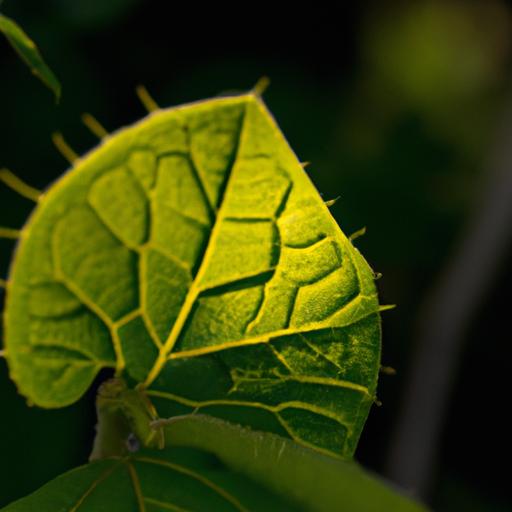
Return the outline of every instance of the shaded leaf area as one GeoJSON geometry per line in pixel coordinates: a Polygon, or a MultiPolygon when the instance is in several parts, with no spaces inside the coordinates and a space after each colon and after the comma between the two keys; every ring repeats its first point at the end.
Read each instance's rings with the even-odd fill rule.
{"type": "Polygon", "coordinates": [[[30,511],[36,509],[49,512],[100,511],[123,512],[138,511],[157,512],[170,510],[177,511],[194,511],[215,510],[229,512],[233,511],[295,510],[290,504],[243,477],[230,472],[213,457],[188,449],[183,450],[175,449],[161,453],[143,452],[139,455],[122,459],[104,459],[76,469],[59,477],[31,495],[2,509],[6,512],[30,511]]]}
{"type": "Polygon", "coordinates": [[[34,75],[38,77],[54,94],[57,101],[60,99],[61,91],[61,87],[60,83],[52,71],[45,62],[35,44],[17,23],[4,15],[0,14],[0,32],[4,34],[6,38],[22,59],[28,66],[34,75]]]}
{"type": "Polygon", "coordinates": [[[24,230],[10,278],[6,307],[6,346],[11,375],[22,393],[42,407],[58,407],[74,402],[83,394],[101,368],[110,367],[144,389],[161,418],[198,411],[285,436],[323,451],[351,457],[375,394],[380,355],[380,322],[373,273],[352,243],[345,238],[260,99],[252,94],[208,101],[154,113],[139,123],[113,135],[83,159],[44,195],[24,230]]]}
{"type": "Polygon", "coordinates": [[[163,451],[143,450],[131,455],[94,462],[63,475],[33,494],[5,508],[4,512],[22,512],[31,510],[72,512],[103,511],[116,512],[145,511],[149,512],[214,510],[219,511],[318,511],[349,510],[355,512],[375,512],[385,510],[400,512],[420,512],[425,510],[422,506],[395,492],[353,463],[326,456],[275,435],[251,431],[220,420],[199,415],[175,419],[159,427],[164,429],[169,447],[163,451]]]}

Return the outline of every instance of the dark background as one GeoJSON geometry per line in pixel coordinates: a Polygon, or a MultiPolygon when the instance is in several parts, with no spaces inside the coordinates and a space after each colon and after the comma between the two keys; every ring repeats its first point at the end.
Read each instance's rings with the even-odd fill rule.
{"type": "MultiPolygon", "coordinates": [[[[372,409],[356,458],[373,471],[398,479],[394,446],[401,440],[397,431],[411,374],[436,375],[437,363],[414,363],[424,327],[417,319],[429,317],[429,296],[435,302],[465,253],[460,248],[490,204],[497,202],[487,188],[499,179],[493,170],[512,150],[499,136],[510,126],[512,10],[503,0],[463,1],[364,1],[344,3],[334,11],[317,3],[303,10],[296,5],[281,15],[274,4],[240,3],[229,8],[213,4],[127,0],[6,0],[0,8],[26,28],[63,84],[63,99],[57,107],[51,95],[29,72],[5,41],[0,37],[0,162],[34,186],[44,188],[68,167],[49,140],[52,132],[60,129],[77,153],[91,149],[97,142],[79,121],[82,111],[92,112],[109,131],[133,122],[145,114],[133,91],[137,84],[144,83],[161,106],[170,106],[233,91],[249,90],[263,74],[271,77],[271,85],[263,97],[301,160],[312,162],[307,171],[326,200],[342,196],[331,210],[347,235],[366,225],[368,233],[355,242],[375,270],[384,273],[379,283],[381,303],[397,303],[399,308],[384,314],[383,364],[395,367],[397,376],[382,375],[378,394],[384,405],[372,409]]],[[[508,471],[510,422],[504,418],[509,405],[510,340],[511,220],[505,212],[490,223],[502,243],[489,258],[492,244],[478,242],[467,281],[479,275],[486,263],[490,266],[459,329],[460,335],[443,393],[447,405],[438,407],[439,435],[431,443],[433,463],[427,467],[428,482],[416,489],[436,511],[506,511],[512,504],[508,471]]],[[[60,473],[86,461],[91,446],[94,421],[93,391],[78,403],[62,410],[48,411],[28,408],[9,380],[4,360],[0,360],[0,506],[28,493],[60,473]]],[[[0,225],[20,228],[33,205],[0,186],[0,225]]],[[[13,244],[0,239],[0,276],[5,277],[13,244]]],[[[451,319],[449,301],[445,313],[451,319]]]]}

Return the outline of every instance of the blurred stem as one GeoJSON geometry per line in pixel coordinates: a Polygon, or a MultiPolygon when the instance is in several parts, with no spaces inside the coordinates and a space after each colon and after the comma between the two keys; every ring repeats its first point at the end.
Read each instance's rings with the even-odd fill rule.
{"type": "Polygon", "coordinates": [[[512,212],[512,104],[508,104],[488,166],[488,180],[476,209],[454,254],[431,291],[419,317],[414,354],[405,388],[402,410],[391,443],[386,475],[398,484],[424,498],[428,493],[439,447],[440,434],[444,423],[452,385],[456,378],[458,361],[467,329],[497,274],[499,266],[505,255],[511,238],[512,212]]]}

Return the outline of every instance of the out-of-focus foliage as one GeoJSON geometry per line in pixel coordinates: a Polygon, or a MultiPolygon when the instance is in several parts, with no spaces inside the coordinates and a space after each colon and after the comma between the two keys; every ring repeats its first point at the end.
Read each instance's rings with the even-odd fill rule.
{"type": "Polygon", "coordinates": [[[464,150],[481,150],[485,139],[481,138],[482,122],[488,122],[488,108],[496,103],[499,90],[507,76],[507,66],[509,57],[511,23],[507,7],[502,2],[495,0],[484,2],[454,2],[439,0],[429,0],[422,2],[412,2],[406,7],[379,10],[378,14],[370,17],[363,41],[362,49],[369,68],[369,78],[380,86],[372,90],[372,94],[385,96],[388,108],[403,111],[409,109],[417,112],[428,122],[433,133],[449,140],[464,150]]]}
{"type": "Polygon", "coordinates": [[[127,15],[136,4],[138,0],[111,0],[103,2],[99,1],[83,0],[74,0],[71,2],[67,0],[49,0],[49,5],[55,15],[59,15],[75,29],[90,30],[98,30],[98,28],[103,28],[113,23],[119,22],[123,17],[127,15]]]}
{"type": "Polygon", "coordinates": [[[35,44],[21,28],[21,27],[12,20],[4,15],[0,14],[0,30],[5,36],[12,46],[29,67],[34,75],[36,76],[53,91],[58,102],[61,92],[61,85],[52,71],[46,64],[42,58],[35,44]]]}

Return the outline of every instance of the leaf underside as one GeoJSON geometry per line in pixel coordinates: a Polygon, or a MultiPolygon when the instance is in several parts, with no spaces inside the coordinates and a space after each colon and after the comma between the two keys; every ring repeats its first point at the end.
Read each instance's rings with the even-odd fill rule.
{"type": "Polygon", "coordinates": [[[140,382],[161,418],[197,412],[277,434],[329,453],[351,457],[375,394],[380,356],[380,320],[372,270],[340,230],[260,99],[252,94],[202,102],[182,107],[155,112],[140,122],[113,135],[75,164],[74,168],[45,193],[23,231],[11,271],[5,310],[6,350],[11,376],[28,400],[42,407],[61,407],[80,399],[101,368],[112,368],[134,385],[140,382]]]}
{"type": "Polygon", "coordinates": [[[8,41],[18,54],[31,70],[33,74],[39,78],[54,94],[57,101],[60,99],[61,91],[61,87],[60,83],[52,71],[44,61],[39,51],[34,43],[21,28],[21,27],[12,20],[4,15],[0,14],[0,32],[4,34],[8,41]]]}
{"type": "Polygon", "coordinates": [[[3,512],[28,512],[34,510],[72,512],[130,512],[201,511],[209,510],[230,512],[305,511],[331,512],[335,510],[345,510],[353,512],[426,512],[422,506],[395,492],[351,462],[334,459],[272,434],[253,432],[231,424],[200,415],[194,415],[176,419],[165,428],[169,446],[164,450],[142,450],[136,454],[94,462],[63,475],[30,496],[10,505],[3,512]]]}

